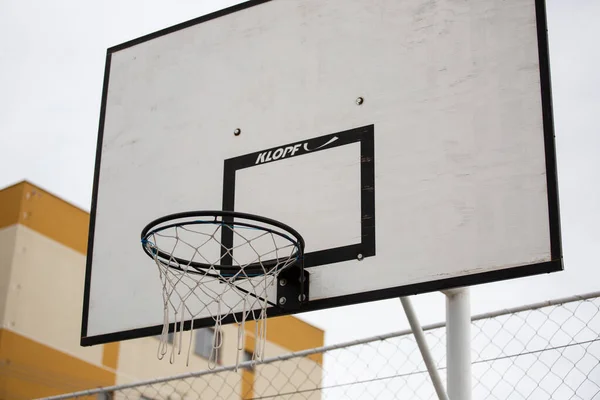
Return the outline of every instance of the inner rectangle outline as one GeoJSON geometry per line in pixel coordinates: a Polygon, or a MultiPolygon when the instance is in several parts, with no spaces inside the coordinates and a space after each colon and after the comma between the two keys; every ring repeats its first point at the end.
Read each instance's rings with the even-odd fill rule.
{"type": "MultiPolygon", "coordinates": [[[[375,256],[376,252],[375,231],[375,189],[374,124],[361,127],[286,144],[224,160],[223,197],[222,210],[227,211],[234,211],[236,174],[238,170],[313,153],[359,142],[360,146],[360,169],[361,215],[357,216],[360,220],[361,226],[361,243],[305,253],[304,258],[304,268],[352,260],[356,260],[360,253],[363,257],[375,256]],[[278,149],[281,156],[277,159],[273,159],[273,155],[278,149]]],[[[222,264],[231,265],[232,259],[225,249],[233,247],[233,232],[229,230],[222,230],[222,264]]]]}

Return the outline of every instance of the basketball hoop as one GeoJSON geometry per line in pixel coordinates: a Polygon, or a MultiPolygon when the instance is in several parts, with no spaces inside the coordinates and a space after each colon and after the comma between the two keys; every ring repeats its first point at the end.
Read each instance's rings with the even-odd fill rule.
{"type": "MultiPolygon", "coordinates": [[[[288,307],[304,302],[307,297],[307,275],[303,267],[304,241],[301,235],[292,228],[280,222],[256,215],[227,211],[198,211],[168,215],[151,222],[142,230],[141,239],[144,252],[153,259],[158,267],[163,297],[163,326],[157,358],[162,359],[168,351],[168,336],[171,323],[174,334],[169,362],[174,363],[176,347],[181,354],[184,322],[190,320],[189,329],[194,329],[194,319],[211,317],[214,321],[215,332],[209,367],[214,368],[222,342],[221,324],[233,322],[238,325],[238,363],[245,335],[245,322],[250,319],[256,321],[254,334],[256,338],[253,359],[262,359],[266,337],[266,320],[268,307],[284,308],[288,302],[285,296],[280,297],[280,286],[288,286],[286,290],[294,290],[296,301],[291,301],[288,307]],[[281,277],[290,275],[298,278],[293,284],[287,285],[288,280],[281,277]]],[[[187,361],[189,365],[192,335],[190,334],[187,361]]]]}

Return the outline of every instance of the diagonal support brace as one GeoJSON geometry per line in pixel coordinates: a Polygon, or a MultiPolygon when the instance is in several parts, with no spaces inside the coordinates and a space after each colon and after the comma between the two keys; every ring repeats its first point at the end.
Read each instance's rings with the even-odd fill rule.
{"type": "Polygon", "coordinates": [[[449,400],[449,399],[430,351],[423,331],[410,300],[408,297],[401,297],[400,299],[405,312],[412,331],[418,346],[439,400],[449,400]]]}

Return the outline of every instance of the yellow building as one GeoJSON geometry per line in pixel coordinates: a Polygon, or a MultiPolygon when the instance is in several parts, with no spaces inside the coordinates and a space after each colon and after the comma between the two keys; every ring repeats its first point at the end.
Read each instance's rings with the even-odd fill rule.
{"type": "MultiPolygon", "coordinates": [[[[90,347],[79,347],[89,214],[57,197],[27,182],[21,182],[0,191],[0,400],[29,399],[186,372],[206,369],[207,342],[213,332],[207,328],[193,333],[191,365],[186,367],[183,354],[171,365],[168,360],[157,361],[158,338],[152,337],[90,347]]],[[[324,341],[324,332],[294,317],[280,317],[269,320],[266,352],[266,357],[322,346],[324,341]]],[[[225,326],[223,333],[224,346],[218,360],[224,365],[234,364],[236,359],[237,327],[225,326]]],[[[252,398],[255,390],[253,372],[245,369],[234,375],[235,379],[242,379],[236,398],[252,398]]],[[[312,368],[314,381],[321,381],[321,355],[312,355],[301,361],[316,364],[320,368],[312,368]]],[[[251,353],[254,344],[252,323],[247,325],[245,349],[251,353]]]]}

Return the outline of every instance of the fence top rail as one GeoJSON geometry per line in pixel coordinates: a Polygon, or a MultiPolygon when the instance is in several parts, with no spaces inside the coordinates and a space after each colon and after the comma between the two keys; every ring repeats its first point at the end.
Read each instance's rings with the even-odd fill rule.
{"type": "MultiPolygon", "coordinates": [[[[213,369],[209,369],[147,380],[131,383],[97,388],[43,398],[49,400],[57,400],[68,399],[133,388],[141,386],[150,385],[220,373],[225,372],[234,372],[238,369],[250,368],[256,365],[269,364],[326,352],[343,348],[347,348],[359,345],[413,334],[410,328],[382,335],[378,335],[331,345],[289,353],[265,359],[261,361],[248,361],[240,363],[238,367],[234,365],[217,367],[213,369]]],[[[573,302],[587,300],[600,297],[600,290],[580,295],[576,295],[510,308],[475,315],[471,317],[471,322],[476,321],[548,307],[566,304],[573,302]]],[[[423,326],[423,331],[427,331],[441,328],[445,326],[445,321],[423,326]]]]}

